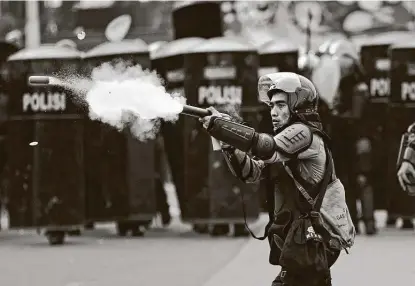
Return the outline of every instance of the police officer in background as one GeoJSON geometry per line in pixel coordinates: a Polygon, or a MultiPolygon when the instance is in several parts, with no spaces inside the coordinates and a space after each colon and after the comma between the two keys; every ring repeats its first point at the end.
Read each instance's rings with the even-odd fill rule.
{"type": "Polygon", "coordinates": [[[408,127],[407,132],[403,136],[401,141],[400,152],[398,156],[398,162],[397,164],[399,169],[397,175],[400,184],[403,190],[407,192],[411,196],[415,196],[415,122],[408,127]]]}
{"type": "Polygon", "coordinates": [[[372,235],[377,232],[375,225],[374,212],[372,161],[373,155],[370,134],[370,126],[371,118],[367,118],[365,110],[368,106],[369,91],[365,81],[365,75],[357,51],[351,42],[342,39],[338,40],[329,40],[322,45],[316,53],[309,53],[302,61],[302,70],[309,73],[309,76],[322,96],[330,101],[330,113],[327,120],[329,122],[326,127],[327,132],[332,139],[332,148],[337,174],[345,186],[347,203],[357,231],[359,233],[359,221],[357,207],[357,200],[360,200],[362,208],[362,216],[365,226],[366,234],[372,235]],[[340,72],[336,90],[333,96],[324,94],[325,86],[332,71],[328,69],[336,65],[340,72]],[[317,78],[327,80],[318,82],[317,78]]]}
{"type": "Polygon", "coordinates": [[[157,212],[160,214],[163,226],[168,226],[171,221],[170,208],[166,191],[164,187],[166,182],[171,181],[169,172],[167,160],[165,152],[164,141],[162,136],[158,136],[156,139],[156,146],[155,144],[156,152],[156,162],[155,162],[157,174],[156,181],[156,202],[157,212]]]}
{"type": "Polygon", "coordinates": [[[354,46],[349,42],[344,40],[340,40],[332,43],[329,51],[332,56],[337,57],[341,70],[341,77],[338,92],[334,99],[331,127],[330,133],[333,140],[333,151],[338,172],[339,177],[347,184],[346,191],[346,195],[352,218],[358,230],[358,217],[356,205],[357,200],[360,200],[362,208],[362,216],[365,226],[366,234],[371,235],[376,233],[374,214],[373,183],[372,162],[372,149],[370,135],[371,134],[370,127],[371,118],[367,118],[365,110],[368,106],[369,91],[365,79],[365,75],[354,46]]]}

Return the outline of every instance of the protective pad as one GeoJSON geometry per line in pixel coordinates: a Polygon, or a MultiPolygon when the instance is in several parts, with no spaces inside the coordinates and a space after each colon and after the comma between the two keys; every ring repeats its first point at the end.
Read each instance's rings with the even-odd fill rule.
{"type": "Polygon", "coordinates": [[[211,117],[213,118],[207,130],[210,135],[218,140],[228,144],[242,151],[247,152],[251,149],[253,141],[255,134],[255,130],[252,128],[239,123],[234,122],[230,120],[218,117],[211,117]]]}
{"type": "Polygon", "coordinates": [[[311,129],[307,126],[300,123],[295,124],[291,125],[286,128],[274,137],[274,138],[278,152],[281,152],[282,154],[290,157],[295,156],[309,148],[312,142],[312,133],[311,129]]]}

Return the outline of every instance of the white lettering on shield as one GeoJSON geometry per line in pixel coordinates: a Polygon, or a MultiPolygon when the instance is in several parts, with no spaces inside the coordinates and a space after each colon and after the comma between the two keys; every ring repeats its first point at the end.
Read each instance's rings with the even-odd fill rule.
{"type": "Polygon", "coordinates": [[[31,110],[36,112],[39,111],[62,111],[66,109],[66,95],[62,93],[37,93],[31,94],[27,93],[23,95],[23,111],[31,110]]]}
{"type": "Polygon", "coordinates": [[[409,83],[407,82],[403,82],[401,85],[401,97],[402,101],[415,101],[415,83],[413,82],[409,83]]]}
{"type": "Polygon", "coordinates": [[[379,79],[373,78],[370,82],[370,94],[373,98],[375,96],[384,97],[388,96],[390,93],[390,79],[386,78],[377,78],[379,79]]]}
{"type": "Polygon", "coordinates": [[[180,82],[184,81],[185,77],[185,73],[183,69],[179,69],[175,70],[167,71],[166,76],[167,80],[170,82],[180,82]]]}
{"type": "Polygon", "coordinates": [[[206,103],[210,105],[216,105],[231,104],[240,105],[242,102],[242,87],[230,86],[210,86],[206,87],[204,86],[200,86],[198,92],[198,101],[199,105],[206,103]]]}

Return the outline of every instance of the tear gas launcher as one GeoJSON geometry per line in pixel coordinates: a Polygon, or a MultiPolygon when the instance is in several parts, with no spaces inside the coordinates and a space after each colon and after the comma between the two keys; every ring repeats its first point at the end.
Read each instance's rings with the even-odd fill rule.
{"type": "MultiPolygon", "coordinates": [[[[252,152],[253,155],[263,160],[270,160],[274,155],[277,147],[274,139],[271,135],[263,133],[256,132],[254,128],[241,124],[229,119],[213,115],[208,126],[207,131],[212,137],[244,152],[252,152]]],[[[181,114],[197,117],[202,117],[211,115],[209,110],[188,105],[184,105],[181,114]]]]}
{"type": "MultiPolygon", "coordinates": [[[[207,131],[214,138],[238,149],[245,152],[252,152],[253,155],[263,160],[268,160],[274,156],[276,149],[276,144],[274,138],[268,134],[256,132],[254,128],[235,122],[232,120],[217,116],[212,116],[207,131]]],[[[28,81],[31,86],[65,86],[66,84],[54,77],[48,76],[31,76],[28,81]]],[[[189,105],[183,105],[183,108],[180,114],[199,118],[211,115],[210,110],[189,105]]]]}

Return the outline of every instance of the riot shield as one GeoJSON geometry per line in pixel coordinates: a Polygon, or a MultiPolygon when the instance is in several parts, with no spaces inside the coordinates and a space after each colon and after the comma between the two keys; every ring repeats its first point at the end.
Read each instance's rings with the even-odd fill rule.
{"type": "MultiPolygon", "coordinates": [[[[291,72],[298,73],[298,47],[292,44],[285,39],[278,39],[264,44],[259,50],[259,63],[258,78],[265,74],[279,72],[291,72]]],[[[273,134],[273,127],[269,109],[264,103],[260,111],[260,117],[258,129],[261,132],[273,134]]],[[[260,185],[261,206],[265,211],[267,208],[267,190],[273,192],[274,186],[272,180],[261,180],[260,185]]],[[[270,171],[267,168],[265,172],[270,171]]],[[[268,173],[266,177],[271,175],[268,173]]]]}
{"type": "MultiPolygon", "coordinates": [[[[258,54],[253,48],[239,40],[223,38],[215,38],[207,40],[184,56],[184,65],[186,74],[185,83],[185,92],[188,104],[203,107],[212,106],[235,117],[239,117],[250,125],[257,128],[258,123],[257,118],[259,107],[256,87],[258,67],[258,54]]],[[[183,134],[184,138],[185,152],[183,159],[185,168],[185,195],[186,199],[184,220],[195,222],[218,223],[228,223],[243,224],[244,218],[241,201],[245,204],[246,215],[248,220],[252,221],[258,217],[259,209],[258,184],[244,184],[231,174],[221,152],[213,150],[211,139],[203,130],[199,122],[193,119],[184,120],[183,134]]]]}
{"type": "MultiPolygon", "coordinates": [[[[28,85],[28,76],[36,74],[54,75],[58,77],[64,77],[78,72],[80,60],[79,52],[73,49],[48,45],[33,49],[22,50],[10,56],[8,62],[11,74],[7,88],[10,95],[8,109],[9,114],[8,129],[8,175],[10,182],[9,210],[11,227],[26,227],[35,226],[45,228],[49,230],[77,227],[84,222],[84,156],[83,149],[84,119],[82,107],[72,100],[75,95],[69,90],[56,86],[40,86],[34,87],[28,85]]],[[[63,242],[63,236],[61,240],[54,242],[59,243],[63,242]]]]}
{"type": "Polygon", "coordinates": [[[366,108],[367,116],[371,120],[367,124],[371,127],[367,128],[373,132],[367,135],[371,138],[373,155],[372,157],[374,193],[374,204],[376,209],[385,209],[387,205],[387,194],[388,190],[387,183],[387,164],[388,160],[387,155],[387,144],[385,128],[388,121],[388,104],[390,96],[390,80],[389,76],[390,68],[390,59],[388,54],[389,44],[371,44],[367,43],[361,47],[361,59],[363,67],[366,72],[366,83],[369,89],[369,100],[366,108]]]}
{"type": "Polygon", "coordinates": [[[7,66],[7,58],[12,54],[18,51],[18,47],[10,43],[4,42],[0,42],[0,187],[0,211],[7,209],[8,199],[8,194],[9,192],[8,187],[10,178],[8,178],[6,173],[8,172],[7,161],[6,143],[7,137],[7,120],[8,118],[7,105],[9,98],[7,87],[10,76],[10,70],[7,66]]]}
{"type": "MultiPolygon", "coordinates": [[[[128,231],[132,231],[133,235],[143,235],[141,226],[148,226],[155,215],[156,210],[155,197],[155,181],[156,177],[154,163],[155,158],[154,139],[146,142],[141,142],[137,139],[127,130],[121,132],[110,126],[96,121],[88,120],[86,123],[85,150],[86,174],[86,213],[88,221],[109,221],[116,220],[118,224],[118,231],[120,235],[125,235],[128,231]]],[[[143,70],[150,69],[150,59],[147,45],[141,40],[124,40],[119,42],[108,42],[97,46],[86,53],[83,58],[86,66],[86,72],[90,75],[93,69],[107,62],[113,66],[122,62],[124,67],[131,67],[140,65],[143,70]]]]}
{"type": "Polygon", "coordinates": [[[390,193],[390,198],[388,210],[392,215],[397,215],[403,218],[412,218],[415,212],[415,198],[408,196],[399,186],[396,174],[397,173],[396,164],[399,150],[399,146],[402,134],[407,130],[408,126],[414,122],[415,118],[414,114],[415,110],[415,44],[395,44],[390,48],[391,62],[391,70],[390,74],[391,86],[391,94],[389,108],[389,114],[387,124],[388,156],[388,185],[390,193]]]}
{"type": "MultiPolygon", "coordinates": [[[[186,75],[184,67],[184,55],[188,53],[192,48],[206,41],[201,38],[185,38],[178,40],[172,41],[164,45],[152,54],[152,66],[164,80],[166,89],[170,93],[186,97],[184,85],[186,75]]],[[[185,195],[185,179],[186,175],[185,162],[183,159],[185,155],[185,144],[184,129],[185,123],[189,120],[195,120],[181,116],[178,121],[174,123],[168,122],[163,122],[161,130],[165,142],[164,146],[176,191],[177,197],[179,202],[182,219],[188,217],[187,208],[184,207],[188,198],[185,195]]]]}

